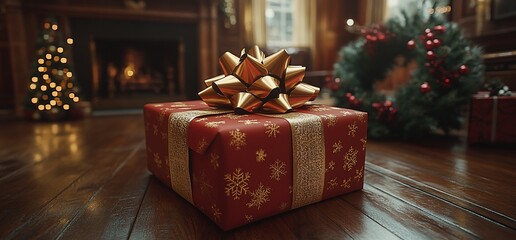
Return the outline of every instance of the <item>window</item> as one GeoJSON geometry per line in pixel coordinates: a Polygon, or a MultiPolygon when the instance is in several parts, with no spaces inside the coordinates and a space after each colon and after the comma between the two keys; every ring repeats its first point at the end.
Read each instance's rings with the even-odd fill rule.
{"type": "Polygon", "coordinates": [[[293,13],[293,0],[267,0],[266,9],[266,14],[267,46],[272,47],[280,47],[291,46],[295,45],[293,41],[294,40],[293,13]]]}

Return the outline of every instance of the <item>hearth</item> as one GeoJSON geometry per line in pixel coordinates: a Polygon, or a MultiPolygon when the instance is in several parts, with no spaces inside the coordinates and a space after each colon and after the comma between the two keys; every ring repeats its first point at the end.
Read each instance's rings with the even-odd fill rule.
{"type": "Polygon", "coordinates": [[[179,23],[127,20],[87,19],[80,19],[72,19],[72,31],[75,37],[74,54],[78,77],[83,91],[87,98],[91,99],[93,110],[131,108],[140,108],[145,104],[150,102],[179,101],[196,98],[196,92],[198,91],[197,36],[196,25],[188,23],[179,23]]]}

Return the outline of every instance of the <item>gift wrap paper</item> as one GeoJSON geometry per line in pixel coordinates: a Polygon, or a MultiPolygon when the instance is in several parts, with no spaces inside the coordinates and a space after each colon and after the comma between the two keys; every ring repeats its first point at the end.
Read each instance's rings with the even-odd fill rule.
{"type": "Polygon", "coordinates": [[[211,108],[201,101],[148,104],[144,107],[148,168],[154,175],[210,218],[224,231],[280,213],[353,191],[361,189],[363,184],[365,152],[367,139],[367,113],[322,105],[310,105],[301,107],[292,112],[284,114],[251,114],[237,115],[231,110],[224,110],[211,108]]]}

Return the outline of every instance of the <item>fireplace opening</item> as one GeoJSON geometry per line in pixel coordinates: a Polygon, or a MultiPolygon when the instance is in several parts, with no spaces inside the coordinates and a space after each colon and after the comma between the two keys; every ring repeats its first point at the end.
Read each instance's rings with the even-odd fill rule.
{"type": "Polygon", "coordinates": [[[94,90],[96,97],[101,108],[118,108],[131,107],[142,102],[169,100],[175,96],[184,96],[182,82],[182,47],[179,41],[173,40],[129,40],[107,39],[95,39],[93,43],[92,50],[94,90]]]}

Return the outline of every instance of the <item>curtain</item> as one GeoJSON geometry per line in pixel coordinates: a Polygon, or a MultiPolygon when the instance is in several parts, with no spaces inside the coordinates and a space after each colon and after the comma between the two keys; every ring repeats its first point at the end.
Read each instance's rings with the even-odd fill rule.
{"type": "Polygon", "coordinates": [[[266,24],[265,20],[266,0],[245,0],[244,3],[244,18],[245,24],[244,28],[245,32],[245,44],[249,47],[255,45],[257,45],[261,47],[265,47],[267,38],[266,33],[266,24]]]}

